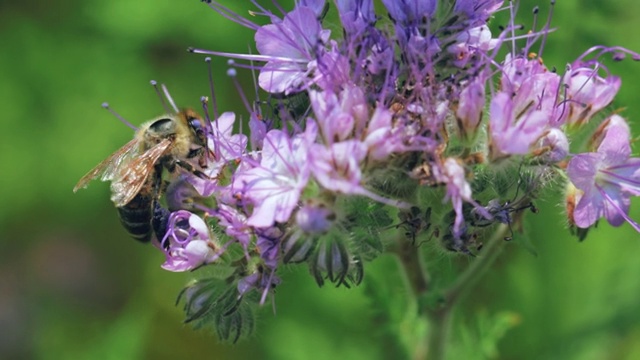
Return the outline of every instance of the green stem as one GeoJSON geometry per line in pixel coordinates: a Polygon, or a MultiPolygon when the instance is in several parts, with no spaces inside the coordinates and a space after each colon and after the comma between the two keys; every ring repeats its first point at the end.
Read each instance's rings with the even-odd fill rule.
{"type": "Polygon", "coordinates": [[[400,239],[396,242],[396,246],[393,250],[397,255],[407,280],[413,292],[414,298],[419,299],[426,294],[429,289],[430,278],[428,272],[418,249],[411,242],[404,239],[400,239]]]}
{"type": "Polygon", "coordinates": [[[457,279],[449,288],[445,290],[443,295],[444,303],[453,306],[465,292],[475,285],[493,263],[498,256],[503,246],[506,242],[504,239],[509,227],[505,224],[500,224],[491,238],[488,243],[484,246],[479,255],[472,263],[457,279]]]}
{"type": "Polygon", "coordinates": [[[429,288],[429,275],[418,250],[408,241],[399,241],[394,249],[399,258],[401,266],[419,306],[419,314],[429,325],[427,346],[424,350],[424,343],[420,344],[414,355],[414,359],[442,360],[446,359],[446,347],[448,343],[452,320],[453,311],[463,294],[473,287],[496,259],[504,243],[504,238],[509,228],[506,224],[500,224],[492,237],[484,247],[478,257],[464,271],[451,286],[443,291],[440,304],[435,308],[430,307],[428,302],[424,301],[429,288]]]}
{"type": "Polygon", "coordinates": [[[445,307],[430,311],[428,316],[429,324],[427,356],[424,358],[431,360],[442,360],[446,359],[446,355],[447,345],[449,341],[450,332],[452,320],[452,314],[453,306],[449,307],[445,307]]]}
{"type": "Polygon", "coordinates": [[[430,320],[430,327],[428,343],[429,345],[427,359],[432,360],[442,360],[446,359],[446,349],[448,342],[451,326],[453,311],[464,293],[472,288],[485,273],[488,268],[493,264],[505,242],[504,238],[509,228],[506,224],[501,224],[496,230],[492,237],[485,246],[469,267],[467,267],[464,271],[450,287],[443,292],[441,306],[435,309],[426,309],[430,320]]]}
{"type": "MultiPolygon", "coordinates": [[[[419,313],[419,319],[428,325],[429,319],[426,313],[424,313],[419,301],[424,298],[427,294],[430,287],[430,278],[419,249],[411,242],[401,237],[394,242],[394,246],[390,250],[396,254],[401,268],[403,271],[407,285],[411,290],[413,297],[417,304],[419,313]]],[[[420,343],[413,351],[412,358],[416,360],[424,359],[427,353],[428,348],[425,343],[420,343]]]]}

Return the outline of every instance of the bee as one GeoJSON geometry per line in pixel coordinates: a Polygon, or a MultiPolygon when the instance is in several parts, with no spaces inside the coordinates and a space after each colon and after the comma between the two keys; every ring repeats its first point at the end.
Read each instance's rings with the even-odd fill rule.
{"type": "Polygon", "coordinates": [[[158,238],[165,232],[161,225],[166,223],[167,211],[158,203],[165,184],[162,179],[163,170],[167,169],[170,173],[175,173],[178,167],[202,178],[209,178],[191,163],[196,160],[199,168],[206,168],[208,151],[206,134],[203,121],[193,110],[187,109],[174,114],[166,115],[142,124],[135,134],[134,138],[96,166],[80,179],[73,191],[86,187],[90,181],[99,178],[103,181],[111,181],[111,198],[117,209],[122,224],[133,238],[142,242],[150,241],[154,231],[158,238]]]}

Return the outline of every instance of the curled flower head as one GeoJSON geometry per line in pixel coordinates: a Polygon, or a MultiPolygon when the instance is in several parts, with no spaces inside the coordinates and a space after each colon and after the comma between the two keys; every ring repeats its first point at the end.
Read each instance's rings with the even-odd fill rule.
{"type": "Polygon", "coordinates": [[[161,243],[162,246],[165,250],[166,260],[162,267],[167,270],[176,272],[189,271],[193,270],[203,265],[210,264],[218,259],[222,252],[219,246],[214,240],[206,223],[198,216],[187,211],[181,210],[172,214],[169,220],[167,233],[161,243]]]}

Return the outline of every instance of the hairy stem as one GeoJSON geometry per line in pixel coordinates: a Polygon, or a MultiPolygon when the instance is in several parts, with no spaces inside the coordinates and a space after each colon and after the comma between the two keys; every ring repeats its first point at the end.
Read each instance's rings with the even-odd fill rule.
{"type": "Polygon", "coordinates": [[[419,299],[426,294],[429,289],[430,278],[423,260],[418,250],[415,245],[405,239],[400,239],[393,250],[397,255],[409,285],[415,298],[419,299]]]}
{"type": "Polygon", "coordinates": [[[429,311],[429,315],[427,317],[429,321],[429,328],[427,344],[428,344],[426,359],[442,360],[446,359],[447,343],[448,345],[452,319],[452,314],[453,306],[436,309],[438,310],[429,311]]]}
{"type": "Polygon", "coordinates": [[[424,310],[428,313],[430,329],[428,343],[429,345],[427,359],[432,360],[442,360],[446,359],[446,349],[448,342],[451,326],[453,312],[461,297],[474,286],[496,259],[505,242],[504,238],[509,228],[506,224],[501,224],[497,229],[480,254],[463,272],[451,286],[443,291],[440,306],[434,309],[428,308],[424,310]]]}
{"type": "Polygon", "coordinates": [[[504,239],[509,227],[505,224],[500,224],[490,240],[483,248],[479,255],[471,264],[457,279],[449,288],[444,291],[443,299],[445,305],[453,306],[465,292],[475,285],[493,263],[498,256],[502,247],[506,242],[504,239]]]}
{"type": "MultiPolygon", "coordinates": [[[[422,299],[426,296],[430,287],[430,277],[419,250],[412,242],[407,239],[400,237],[394,244],[393,248],[389,249],[396,254],[401,268],[403,271],[407,285],[410,289],[414,300],[417,304],[417,308],[419,312],[417,315],[422,323],[429,323],[429,319],[423,308],[420,304],[422,299]]],[[[415,349],[412,349],[412,354],[411,358],[418,360],[424,359],[427,353],[427,344],[423,343],[419,343],[415,349]]]]}
{"type": "Polygon", "coordinates": [[[446,348],[449,340],[453,311],[462,296],[476,284],[495,260],[505,242],[504,238],[509,228],[506,224],[501,224],[478,256],[462,273],[453,284],[442,292],[439,303],[435,308],[426,301],[426,295],[430,289],[429,275],[419,252],[411,242],[401,239],[393,250],[397,254],[408,283],[418,304],[419,317],[428,323],[428,338],[426,342],[419,344],[413,355],[414,359],[444,360],[446,356],[446,348]]]}

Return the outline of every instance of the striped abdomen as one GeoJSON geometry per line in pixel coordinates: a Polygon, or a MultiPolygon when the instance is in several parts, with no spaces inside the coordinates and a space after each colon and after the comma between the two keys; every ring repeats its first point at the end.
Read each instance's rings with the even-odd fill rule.
{"type": "Polygon", "coordinates": [[[141,191],[128,203],[124,206],[117,208],[122,225],[133,238],[142,242],[147,242],[151,240],[152,230],[151,222],[153,215],[153,206],[154,200],[152,196],[143,191],[141,191]]]}

